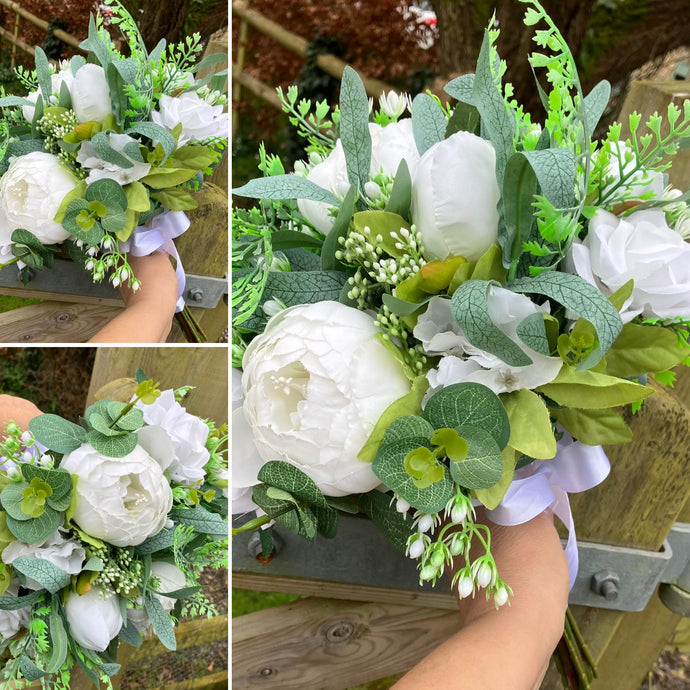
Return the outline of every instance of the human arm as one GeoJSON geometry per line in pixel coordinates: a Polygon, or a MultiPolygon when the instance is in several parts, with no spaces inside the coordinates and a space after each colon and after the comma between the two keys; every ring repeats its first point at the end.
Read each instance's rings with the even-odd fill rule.
{"type": "Polygon", "coordinates": [[[8,422],[13,421],[23,430],[27,430],[29,421],[43,412],[33,403],[25,399],[5,394],[0,394],[0,437],[5,437],[5,427],[8,422]]]}
{"type": "Polygon", "coordinates": [[[493,600],[487,601],[482,590],[472,598],[460,600],[459,607],[464,620],[462,629],[438,647],[407,674],[394,686],[395,690],[412,690],[441,687],[445,690],[461,690],[479,688],[483,690],[532,690],[538,688],[548,665],[549,659],[562,634],[569,587],[568,567],[551,513],[543,513],[525,524],[508,527],[493,525],[479,512],[478,519],[491,527],[492,552],[501,578],[513,588],[510,604],[496,610],[493,600]]]}
{"type": "Polygon", "coordinates": [[[178,297],[178,286],[177,279],[168,254],[164,252],[155,252],[150,255],[141,257],[129,256],[128,261],[137,279],[141,281],[141,288],[135,292],[128,288],[120,287],[125,305],[125,309],[113,319],[90,340],[91,343],[152,343],[165,342],[170,331],[178,297]]]}

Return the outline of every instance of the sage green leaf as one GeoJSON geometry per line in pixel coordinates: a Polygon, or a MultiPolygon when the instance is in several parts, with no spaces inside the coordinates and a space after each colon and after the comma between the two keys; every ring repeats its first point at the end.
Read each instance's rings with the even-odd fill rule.
{"type": "Polygon", "coordinates": [[[330,539],[335,537],[337,533],[338,523],[338,512],[330,507],[325,508],[314,506],[312,510],[316,519],[318,533],[326,538],[330,539]]]}
{"type": "Polygon", "coordinates": [[[643,399],[654,393],[653,389],[632,381],[628,381],[612,376],[587,370],[577,370],[571,367],[564,366],[553,381],[535,389],[561,406],[583,409],[598,409],[615,407],[632,403],[643,399]]]}
{"type": "Polygon", "coordinates": [[[426,447],[431,449],[427,439],[422,437],[413,437],[400,439],[390,443],[383,443],[372,464],[372,468],[377,477],[390,489],[400,496],[416,509],[426,513],[436,513],[442,510],[453,495],[453,483],[445,466],[442,479],[425,488],[419,488],[415,483],[415,479],[405,471],[404,462],[406,456],[420,447],[426,447]]]}
{"type": "MultiPolygon", "coordinates": [[[[132,408],[124,415],[117,420],[116,425],[119,429],[130,431],[136,431],[144,426],[144,419],[143,412],[137,408],[132,408]]],[[[124,403],[111,402],[108,408],[110,415],[115,420],[120,413],[114,414],[114,412],[120,406],[124,407],[124,403]]]]}
{"type": "Polygon", "coordinates": [[[536,312],[524,318],[518,325],[516,332],[521,341],[528,347],[538,353],[547,356],[551,355],[549,343],[547,336],[544,316],[544,312],[536,312]]]}
{"type": "Polygon", "coordinates": [[[88,559],[88,561],[83,565],[82,570],[86,571],[97,572],[102,572],[104,568],[104,563],[102,559],[95,556],[93,556],[88,559]]]}
{"type": "Polygon", "coordinates": [[[54,594],[65,587],[70,583],[71,576],[59,568],[51,562],[44,559],[25,556],[20,556],[13,561],[12,565],[15,570],[36,581],[44,588],[52,594],[54,594]]]}
{"type": "Polygon", "coordinates": [[[393,546],[401,552],[405,552],[408,538],[417,530],[413,527],[411,517],[399,513],[391,508],[391,496],[375,490],[360,496],[358,501],[360,506],[374,524],[393,546]]]}
{"type": "Polygon", "coordinates": [[[271,234],[271,246],[274,251],[281,251],[288,249],[303,247],[321,248],[324,245],[322,240],[307,233],[298,231],[288,230],[283,231],[278,231],[271,234]]]}
{"type": "Polygon", "coordinates": [[[118,638],[132,647],[141,647],[143,643],[142,636],[133,624],[125,618],[124,623],[118,634],[118,638]]]}
{"type": "Polygon", "coordinates": [[[77,449],[85,442],[85,431],[80,426],[53,414],[44,414],[33,418],[29,423],[29,428],[36,440],[52,450],[65,454],[77,449]]]}
{"type": "Polygon", "coordinates": [[[488,291],[492,283],[488,281],[468,280],[460,285],[455,291],[451,300],[451,313],[472,345],[486,352],[493,354],[510,366],[525,366],[531,364],[532,360],[524,351],[493,323],[488,309],[487,298],[488,291]]]}
{"type": "Polygon", "coordinates": [[[467,445],[467,452],[463,460],[449,462],[451,476],[460,486],[470,489],[485,489],[495,485],[500,479],[503,472],[503,463],[500,449],[492,435],[483,429],[478,427],[465,425],[458,428],[457,432],[465,441],[467,445]]]}
{"type": "Polygon", "coordinates": [[[172,651],[176,651],[176,640],[173,626],[169,615],[163,608],[159,600],[150,593],[147,593],[144,599],[145,610],[153,626],[154,632],[163,646],[172,651]]]}
{"type": "MultiPolygon", "coordinates": [[[[105,68],[110,61],[110,54],[109,47],[110,39],[108,35],[108,45],[100,35],[96,25],[94,15],[91,13],[89,21],[88,37],[80,44],[80,48],[86,52],[93,53],[100,64],[105,68]]],[[[79,62],[76,64],[80,65],[83,64],[79,62]]]]}
{"type": "Polygon", "coordinates": [[[372,143],[368,125],[369,113],[369,104],[365,88],[361,79],[353,68],[346,66],[343,73],[340,92],[340,138],[345,156],[348,180],[356,189],[361,190],[369,179],[369,173],[371,162],[372,143]]]}
{"type": "Polygon", "coordinates": [[[95,413],[90,415],[88,422],[93,428],[93,429],[103,435],[109,437],[115,437],[122,436],[128,433],[127,431],[116,428],[111,428],[105,418],[101,414],[95,413]]]}
{"type": "Polygon", "coordinates": [[[167,592],[169,591],[160,592],[161,595],[175,599],[184,599],[188,598],[201,591],[202,587],[200,586],[193,586],[189,587],[185,587],[167,592]]]}
{"type": "Polygon", "coordinates": [[[383,303],[390,311],[398,316],[403,317],[411,316],[417,312],[429,302],[435,295],[429,295],[419,302],[414,303],[403,300],[386,293],[385,292],[382,296],[383,303]]]}
{"type": "Polygon", "coordinates": [[[353,214],[353,225],[355,230],[367,237],[373,245],[379,247],[392,257],[401,258],[404,254],[404,250],[396,248],[395,244],[400,242],[400,238],[393,237],[394,233],[399,235],[401,229],[410,230],[410,224],[403,218],[396,214],[383,211],[363,211],[353,214]],[[383,240],[379,242],[377,238],[380,234],[383,240]]]}
{"type": "Polygon", "coordinates": [[[321,259],[318,254],[301,248],[284,249],[283,252],[290,264],[291,271],[295,272],[302,271],[312,271],[321,269],[321,259]]]}
{"type": "Polygon", "coordinates": [[[267,299],[272,298],[281,300],[288,306],[313,303],[326,300],[337,301],[342,288],[347,282],[348,274],[338,271],[306,271],[302,272],[270,272],[263,292],[267,299]]]}
{"type": "Polygon", "coordinates": [[[342,268],[341,262],[336,259],[336,251],[340,250],[339,238],[345,238],[348,232],[353,214],[357,191],[354,185],[351,185],[343,201],[333,226],[326,236],[321,251],[321,269],[325,271],[336,270],[342,268]]]}
{"type": "Polygon", "coordinates": [[[577,440],[585,444],[594,446],[599,445],[630,443],[634,437],[632,431],[619,412],[613,409],[599,409],[595,410],[567,408],[556,408],[551,411],[552,416],[577,440]]]}
{"type": "Polygon", "coordinates": [[[45,594],[44,590],[38,590],[29,594],[18,597],[7,596],[7,595],[0,596],[0,610],[16,610],[33,605],[39,598],[45,594]]]}
{"type": "Polygon", "coordinates": [[[679,347],[678,338],[672,330],[658,326],[629,323],[624,325],[620,334],[611,347],[606,356],[606,373],[610,375],[625,378],[630,378],[647,373],[665,371],[672,368],[683,361],[688,354],[688,347],[679,347]]]}
{"type": "Polygon", "coordinates": [[[505,233],[500,237],[503,248],[504,262],[508,265],[519,257],[522,252],[523,243],[529,239],[535,219],[533,203],[537,188],[537,177],[527,157],[521,152],[516,152],[508,159],[505,170],[502,198],[504,213],[505,233]]]}
{"type": "Polygon", "coordinates": [[[44,103],[48,104],[53,94],[52,84],[49,61],[43,49],[39,45],[35,49],[35,65],[39,86],[43,99],[44,103]]]}
{"type": "Polygon", "coordinates": [[[174,542],[174,529],[168,529],[164,528],[155,535],[148,538],[142,543],[134,547],[134,552],[141,555],[152,554],[164,550],[173,546],[174,542]]]}
{"type": "Polygon", "coordinates": [[[475,75],[470,73],[455,78],[447,83],[443,88],[446,93],[460,102],[469,104],[473,104],[474,85],[475,75]]]}
{"type": "Polygon", "coordinates": [[[138,121],[131,124],[129,129],[124,133],[129,134],[140,134],[148,138],[153,141],[158,141],[164,149],[165,156],[161,164],[173,153],[177,146],[177,142],[174,136],[168,130],[161,126],[149,121],[138,121]]]}
{"type": "Polygon", "coordinates": [[[28,484],[24,482],[10,484],[4,487],[0,494],[0,498],[2,502],[2,507],[7,514],[15,520],[22,521],[26,521],[31,519],[31,515],[27,514],[22,510],[21,505],[24,499],[24,491],[28,488],[28,484]]]}
{"type": "Polygon", "coordinates": [[[395,175],[389,199],[384,210],[406,218],[410,218],[411,192],[411,177],[406,160],[402,158],[395,175]]]}
{"type": "Polygon", "coordinates": [[[182,509],[174,509],[170,511],[169,516],[173,521],[192,526],[197,533],[216,535],[226,535],[228,531],[228,526],[227,522],[223,517],[216,513],[212,513],[201,506],[196,506],[192,508],[182,509]]]}
{"type": "Polygon", "coordinates": [[[56,500],[61,498],[70,493],[72,486],[72,481],[70,473],[63,469],[50,469],[27,463],[21,465],[22,474],[26,480],[30,482],[33,478],[38,478],[51,486],[53,493],[49,500],[56,500]]]}
{"type": "Polygon", "coordinates": [[[0,99],[0,108],[29,105],[33,107],[35,106],[35,103],[24,97],[12,96],[6,96],[1,98],[0,99]]]}
{"type": "Polygon", "coordinates": [[[445,139],[460,131],[466,131],[479,136],[481,128],[481,120],[478,109],[471,104],[460,101],[455,107],[446,127],[445,139]]]}
{"type": "Polygon", "coordinates": [[[40,679],[49,673],[41,669],[37,666],[27,654],[21,654],[19,659],[20,663],[19,665],[21,672],[25,679],[31,683],[40,679]]]}
{"type": "Polygon", "coordinates": [[[401,440],[413,438],[422,438],[429,439],[434,430],[427,420],[417,415],[407,415],[396,418],[388,424],[384,434],[380,445],[383,447],[401,440]]]}
{"type": "Polygon", "coordinates": [[[489,510],[495,509],[503,499],[513,479],[516,467],[517,456],[515,451],[511,446],[507,446],[502,450],[503,471],[500,480],[494,485],[487,489],[478,489],[473,492],[475,497],[489,510]]]}
{"type": "Polygon", "coordinates": [[[420,156],[432,146],[444,139],[448,122],[445,115],[435,100],[430,96],[424,93],[419,93],[413,100],[411,114],[414,139],[420,156]]]}
{"type": "Polygon", "coordinates": [[[87,433],[86,440],[99,452],[107,456],[117,458],[126,456],[133,451],[137,444],[137,436],[133,433],[126,433],[116,436],[106,436],[95,430],[87,433]]]}
{"type": "Polygon", "coordinates": [[[576,162],[573,152],[565,148],[549,148],[540,150],[524,151],[520,154],[528,161],[534,172],[538,181],[541,192],[556,208],[569,208],[575,203],[575,174],[576,162]]]}
{"type": "Polygon", "coordinates": [[[44,512],[38,517],[23,521],[17,520],[12,517],[8,514],[6,518],[7,522],[7,526],[17,539],[26,543],[37,543],[42,542],[52,535],[59,526],[61,521],[61,513],[46,506],[44,512]]]}
{"type": "Polygon", "coordinates": [[[63,666],[66,660],[69,647],[69,641],[62,618],[59,613],[57,605],[53,604],[48,619],[51,643],[50,648],[50,657],[45,667],[46,672],[49,674],[57,673],[63,666]]]}
{"type": "MultiPolygon", "coordinates": [[[[112,131],[100,131],[91,139],[91,143],[97,155],[105,161],[124,169],[132,168],[134,163],[121,153],[113,148],[110,144],[108,136],[112,131]]],[[[121,189],[120,185],[113,180],[108,180],[105,178],[98,182],[107,181],[114,182],[121,189]]],[[[121,122],[119,112],[114,111],[116,118],[121,122]]],[[[129,104],[125,96],[124,101],[124,107],[127,108],[129,104]]],[[[117,71],[113,68],[113,73],[117,75],[117,71]]],[[[116,108],[119,106],[115,103],[116,108]]]]}
{"type": "Polygon", "coordinates": [[[597,288],[578,276],[558,272],[545,272],[538,276],[518,279],[510,285],[510,289],[519,293],[541,294],[555,300],[574,313],[592,323],[597,332],[600,347],[591,352],[577,367],[581,369],[589,369],[596,366],[609,349],[622,330],[622,322],[617,310],[597,288]]]}
{"type": "Polygon", "coordinates": [[[467,382],[447,386],[436,392],[427,403],[423,415],[435,429],[446,428],[473,427],[481,428],[491,435],[501,450],[505,447],[510,438],[510,426],[506,412],[498,396],[485,386],[477,383],[467,382]]]}
{"type": "Polygon", "coordinates": [[[282,200],[295,199],[306,199],[326,203],[339,209],[341,202],[329,191],[304,178],[291,174],[253,179],[243,186],[232,190],[232,194],[249,198],[282,200]]]}
{"type": "Polygon", "coordinates": [[[591,137],[609,101],[611,92],[611,86],[608,81],[602,80],[585,96],[584,100],[586,127],[587,134],[591,137]]]}
{"type": "Polygon", "coordinates": [[[324,509],[328,509],[328,504],[323,494],[314,481],[302,471],[293,465],[283,461],[269,461],[262,466],[257,476],[258,480],[270,486],[278,488],[288,492],[300,500],[312,505],[318,506],[324,509]]]}
{"type": "Polygon", "coordinates": [[[326,500],[329,505],[336,510],[350,514],[356,514],[359,512],[357,507],[352,498],[348,497],[332,497],[328,496],[326,500]]]}
{"type": "Polygon", "coordinates": [[[549,411],[541,397],[529,389],[523,388],[516,391],[505,393],[499,396],[506,411],[510,426],[510,434],[509,445],[517,451],[536,459],[552,459],[556,453],[556,440],[553,434],[549,411]]]}

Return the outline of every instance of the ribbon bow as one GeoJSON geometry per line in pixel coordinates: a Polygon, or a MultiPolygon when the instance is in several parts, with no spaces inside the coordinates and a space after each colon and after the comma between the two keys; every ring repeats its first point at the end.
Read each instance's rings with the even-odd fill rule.
{"type": "Polygon", "coordinates": [[[517,525],[528,521],[547,509],[551,509],[568,529],[568,538],[565,551],[570,573],[570,589],[574,584],[579,564],[575,528],[567,493],[578,493],[589,489],[601,483],[610,471],[609,461],[601,446],[588,446],[576,441],[567,433],[559,442],[556,457],[550,460],[534,462],[517,472],[502,501],[495,509],[487,512],[489,519],[499,525],[517,525]]]}
{"type": "Polygon", "coordinates": [[[176,311],[181,312],[185,306],[183,295],[186,280],[182,263],[174,243],[173,239],[184,233],[190,227],[190,221],[183,211],[166,211],[152,219],[148,226],[139,226],[128,240],[119,244],[119,251],[130,253],[134,256],[140,257],[149,255],[161,249],[176,259],[176,274],[178,282],[178,297],[176,311]]]}

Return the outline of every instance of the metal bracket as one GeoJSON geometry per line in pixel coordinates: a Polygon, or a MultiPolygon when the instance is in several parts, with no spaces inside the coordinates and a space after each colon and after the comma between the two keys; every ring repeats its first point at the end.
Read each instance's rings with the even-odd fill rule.
{"type": "Polygon", "coordinates": [[[219,278],[197,275],[188,275],[186,277],[186,284],[183,296],[188,306],[193,307],[207,308],[211,309],[217,306],[222,297],[228,294],[228,282],[227,278],[219,278]]]}

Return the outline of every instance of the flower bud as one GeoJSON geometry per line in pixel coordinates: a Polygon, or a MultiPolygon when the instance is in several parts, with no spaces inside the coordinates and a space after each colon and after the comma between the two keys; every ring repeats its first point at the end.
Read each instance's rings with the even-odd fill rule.
{"type": "Polygon", "coordinates": [[[396,502],[396,512],[403,514],[408,512],[411,506],[408,502],[401,498],[398,498],[396,502]]]}
{"type": "Polygon", "coordinates": [[[438,572],[437,568],[432,565],[427,565],[422,568],[420,575],[420,580],[425,581],[432,580],[438,576],[438,572]]]}
{"type": "Polygon", "coordinates": [[[21,436],[21,438],[22,442],[26,445],[30,444],[33,440],[33,435],[28,431],[24,431],[21,436]]]}
{"type": "Polygon", "coordinates": [[[444,555],[441,549],[436,549],[432,554],[430,558],[430,563],[438,569],[440,569],[444,566],[445,559],[444,555]]]}
{"type": "Polygon", "coordinates": [[[451,511],[451,519],[453,523],[458,524],[464,524],[468,513],[467,506],[463,503],[455,505],[451,511]]]}
{"type": "Polygon", "coordinates": [[[494,601],[497,607],[500,607],[507,603],[509,595],[506,586],[499,586],[499,588],[495,591],[494,596],[494,601]]]}
{"type": "Polygon", "coordinates": [[[422,539],[416,539],[408,548],[408,554],[410,558],[417,559],[423,554],[425,550],[425,546],[422,539]]]}
{"type": "Polygon", "coordinates": [[[459,598],[465,598],[469,596],[473,593],[474,588],[474,584],[471,578],[466,575],[459,579],[457,584],[458,594],[459,598]]]}
{"type": "Polygon", "coordinates": [[[433,517],[430,515],[423,515],[420,519],[417,526],[419,531],[423,533],[429,531],[433,527],[434,523],[433,517]]]}
{"type": "Polygon", "coordinates": [[[491,583],[492,577],[492,571],[489,565],[483,562],[476,573],[476,580],[478,585],[483,588],[487,587],[491,583]]]}

